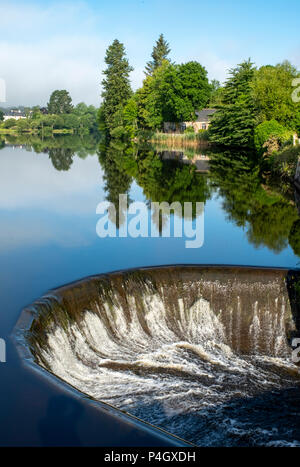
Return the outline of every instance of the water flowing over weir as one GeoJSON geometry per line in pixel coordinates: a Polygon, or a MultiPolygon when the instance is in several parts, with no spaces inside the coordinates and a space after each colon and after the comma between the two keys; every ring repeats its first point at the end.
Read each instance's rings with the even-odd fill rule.
{"type": "Polygon", "coordinates": [[[36,363],[82,392],[198,445],[204,446],[233,445],[300,445],[300,370],[292,361],[291,339],[299,334],[299,317],[293,285],[294,279],[291,274],[287,282],[287,271],[248,268],[178,267],[148,269],[95,277],[58,289],[33,305],[34,317],[25,338],[36,363]]]}

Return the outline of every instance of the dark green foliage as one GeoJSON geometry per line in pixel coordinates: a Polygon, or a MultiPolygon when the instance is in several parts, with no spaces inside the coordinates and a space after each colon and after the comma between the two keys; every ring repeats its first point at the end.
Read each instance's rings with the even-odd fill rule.
{"type": "Polygon", "coordinates": [[[60,147],[62,148],[54,148],[49,150],[49,159],[50,157],[52,163],[56,170],[61,171],[68,171],[70,168],[73,162],[73,156],[74,154],[70,148],[66,148],[60,147]]]}
{"type": "Polygon", "coordinates": [[[67,90],[57,90],[52,93],[52,94],[49,101],[48,106],[47,104],[48,113],[58,115],[71,113],[73,109],[72,100],[67,90]]]}
{"type": "Polygon", "coordinates": [[[136,92],[136,96],[138,104],[138,126],[144,129],[154,130],[162,127],[163,123],[163,113],[161,97],[161,88],[164,78],[165,71],[170,65],[166,60],[162,65],[162,66],[155,70],[153,76],[147,76],[143,83],[143,87],[136,92]]]}
{"type": "Polygon", "coordinates": [[[300,256],[300,219],[298,219],[293,225],[290,232],[289,238],[289,242],[294,251],[295,255],[300,256]]]}
{"type": "Polygon", "coordinates": [[[3,121],[4,119],[4,114],[2,110],[0,110],[0,121],[3,121]]]}
{"type": "Polygon", "coordinates": [[[163,34],[161,34],[156,42],[156,44],[153,49],[152,55],[152,61],[149,61],[146,66],[146,72],[145,70],[146,75],[152,75],[155,70],[162,65],[163,61],[166,60],[171,50],[168,43],[164,38],[163,34]]]}
{"type": "Polygon", "coordinates": [[[180,65],[173,65],[166,61],[164,61],[161,67],[157,68],[154,72],[152,76],[148,76],[144,82],[143,87],[137,93],[139,123],[141,127],[151,129],[158,129],[162,127],[163,122],[174,122],[193,121],[196,117],[195,110],[201,110],[208,102],[211,89],[207,77],[207,71],[197,62],[190,62],[180,65]]]}
{"type": "Polygon", "coordinates": [[[298,214],[294,205],[281,194],[263,188],[259,175],[260,171],[260,167],[249,161],[253,160],[253,156],[246,153],[242,154],[238,151],[235,155],[232,151],[223,153],[211,154],[211,180],[218,188],[220,195],[224,197],[223,208],[227,213],[229,220],[236,223],[237,226],[244,228],[249,242],[258,248],[262,246],[266,246],[275,252],[280,252],[288,246],[290,232],[295,222],[298,218],[298,214]]]}
{"type": "MultiPolygon", "coordinates": [[[[142,188],[144,193],[148,200],[159,203],[166,202],[170,203],[179,202],[184,210],[184,202],[192,202],[192,217],[194,218],[196,214],[196,202],[205,202],[210,196],[210,190],[207,176],[197,174],[194,167],[190,165],[184,164],[175,159],[162,158],[163,155],[167,156],[167,153],[155,151],[146,147],[139,151],[137,157],[128,156],[124,162],[127,172],[131,174],[142,188]]],[[[164,224],[168,219],[169,213],[165,213],[160,216],[159,224],[157,227],[160,233],[164,224]]]]}
{"type": "Polygon", "coordinates": [[[162,104],[163,121],[176,122],[192,121],[196,119],[195,110],[200,110],[204,108],[208,101],[210,93],[210,89],[207,77],[207,72],[198,62],[189,62],[188,63],[174,66],[170,65],[166,70],[160,91],[160,96],[162,104]]]}
{"type": "Polygon", "coordinates": [[[106,135],[108,134],[108,129],[106,125],[104,109],[103,103],[99,108],[97,114],[97,120],[98,128],[101,134],[106,135]]]}
{"type": "Polygon", "coordinates": [[[252,96],[251,83],[253,78],[254,72],[253,64],[248,60],[239,65],[230,71],[230,77],[227,81],[223,91],[223,104],[213,116],[209,131],[210,135],[210,140],[214,143],[221,145],[244,148],[249,148],[253,147],[253,142],[255,122],[255,114],[252,96]]]}
{"type": "MultiPolygon", "coordinates": [[[[189,201],[193,202],[193,217],[196,213],[196,202],[206,201],[210,196],[210,190],[207,176],[197,174],[194,167],[187,164],[183,164],[177,160],[162,160],[163,153],[150,149],[149,145],[145,145],[145,147],[140,149],[134,145],[125,145],[116,140],[112,140],[108,147],[100,147],[99,159],[105,172],[104,178],[106,183],[105,188],[108,192],[107,200],[113,203],[118,210],[119,204],[119,194],[128,193],[134,177],[137,182],[142,188],[147,199],[153,202],[161,202],[165,201],[171,204],[177,201],[182,203],[182,208],[185,207],[183,203],[189,201]]],[[[119,214],[117,211],[117,223],[119,214]]],[[[123,217],[121,212],[121,223],[123,217]]]]}
{"type": "Polygon", "coordinates": [[[174,106],[176,110],[174,113],[178,120],[189,121],[188,116],[194,120],[195,114],[195,110],[202,110],[207,105],[210,95],[211,90],[208,81],[206,69],[199,63],[195,61],[193,61],[180,65],[177,67],[177,71],[181,88],[178,93],[184,103],[185,111],[179,111],[180,101],[175,99],[174,106]]]}
{"type": "Polygon", "coordinates": [[[100,145],[99,152],[99,161],[104,171],[105,190],[108,194],[107,195],[106,200],[113,203],[117,211],[116,221],[118,229],[120,226],[119,220],[123,224],[124,217],[123,213],[119,213],[119,194],[129,194],[130,186],[131,188],[132,179],[131,175],[126,172],[123,165],[125,156],[124,157],[126,146],[118,141],[111,141],[108,146],[100,145]]]}
{"type": "Polygon", "coordinates": [[[297,164],[300,157],[300,146],[289,146],[274,154],[270,159],[269,166],[270,174],[268,182],[273,186],[276,186],[281,189],[281,192],[294,191],[294,189],[291,185],[291,181],[295,178],[297,164]]]}
{"type": "Polygon", "coordinates": [[[296,255],[300,257],[300,219],[298,219],[293,225],[289,235],[289,243],[293,250],[295,254],[296,255]]]}
{"type": "Polygon", "coordinates": [[[183,202],[205,202],[210,196],[210,190],[207,181],[207,176],[196,174],[194,166],[185,165],[175,159],[173,160],[162,160],[162,153],[154,151],[140,151],[137,160],[136,158],[135,176],[138,182],[143,188],[145,194],[150,201],[161,202],[165,201],[171,204],[177,201],[181,203],[183,208],[183,202]]]}
{"type": "Polygon", "coordinates": [[[129,99],[125,105],[115,113],[113,123],[113,130],[111,130],[110,135],[112,138],[117,139],[124,142],[129,142],[133,140],[137,136],[138,132],[137,120],[138,116],[138,109],[136,99],[134,95],[133,97],[129,99]]]}
{"type": "Polygon", "coordinates": [[[110,133],[116,126],[115,115],[117,111],[121,110],[131,96],[132,92],[129,79],[129,73],[133,70],[130,66],[126,57],[125,49],[124,45],[117,40],[115,40],[112,45],[109,46],[106,52],[105,62],[108,66],[104,72],[105,77],[102,82],[103,90],[102,95],[103,99],[102,110],[102,114],[105,124],[105,126],[110,133]]]}

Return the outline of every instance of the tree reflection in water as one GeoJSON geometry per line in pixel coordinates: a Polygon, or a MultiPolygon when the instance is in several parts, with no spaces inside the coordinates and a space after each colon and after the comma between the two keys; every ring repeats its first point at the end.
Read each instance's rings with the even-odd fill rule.
{"type": "Polygon", "coordinates": [[[222,206],[230,221],[245,229],[249,242],[256,247],[265,246],[276,253],[280,252],[290,244],[296,255],[300,256],[299,241],[297,242],[299,235],[299,218],[296,206],[292,199],[287,199],[279,192],[272,191],[269,187],[262,184],[259,165],[249,161],[248,154],[222,153],[211,154],[211,169],[210,178],[223,200],[222,206]]]}
{"type": "MultiPolygon", "coordinates": [[[[133,180],[141,187],[150,207],[150,202],[180,202],[183,208],[184,202],[193,202],[192,218],[196,216],[196,202],[205,202],[215,195],[221,197],[223,209],[227,216],[227,220],[244,229],[249,242],[257,248],[264,246],[278,254],[290,245],[296,255],[300,257],[300,218],[292,191],[282,193],[266,185],[261,175],[261,168],[252,155],[227,151],[221,153],[209,150],[210,170],[208,174],[197,173],[195,166],[190,163],[183,163],[178,157],[166,158],[165,150],[144,144],[141,148],[134,144],[128,145],[115,140],[105,147],[93,136],[68,135],[41,139],[39,136],[22,134],[18,136],[9,135],[1,138],[0,149],[8,145],[22,145],[28,151],[33,150],[37,153],[47,153],[54,167],[58,170],[70,170],[75,154],[82,159],[98,152],[99,162],[104,172],[106,199],[114,204],[117,209],[117,229],[125,221],[124,213],[119,213],[119,194],[128,194],[128,203],[130,203],[129,194],[133,180]]],[[[161,232],[164,224],[168,219],[169,213],[161,213],[159,231],[161,232]]],[[[195,154],[186,155],[192,160],[195,154]]],[[[295,200],[300,198],[299,193],[295,200]]]]}

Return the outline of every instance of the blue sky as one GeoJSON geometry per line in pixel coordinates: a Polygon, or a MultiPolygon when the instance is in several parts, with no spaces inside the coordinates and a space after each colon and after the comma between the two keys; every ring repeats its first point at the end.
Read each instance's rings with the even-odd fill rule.
{"type": "Polygon", "coordinates": [[[97,105],[100,99],[100,85],[105,49],[116,38],[125,43],[130,62],[134,68],[132,79],[134,89],[142,84],[144,64],[149,59],[153,45],[159,34],[164,33],[172,49],[171,58],[179,63],[197,59],[207,68],[209,77],[223,81],[229,68],[249,57],[259,66],[269,63],[274,64],[287,58],[300,68],[300,43],[299,28],[300,0],[268,0],[262,1],[218,0],[207,2],[196,0],[125,0],[45,1],[0,0],[0,77],[6,80],[8,104],[46,104],[52,89],[69,89],[75,103],[82,101],[97,105]]]}

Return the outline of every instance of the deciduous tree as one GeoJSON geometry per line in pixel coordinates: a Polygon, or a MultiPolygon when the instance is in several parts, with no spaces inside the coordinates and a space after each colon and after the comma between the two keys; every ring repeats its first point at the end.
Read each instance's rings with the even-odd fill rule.
{"type": "Polygon", "coordinates": [[[300,108],[299,103],[293,102],[292,97],[293,88],[292,83],[295,77],[299,75],[296,68],[287,61],[275,66],[263,66],[258,70],[254,74],[252,86],[252,91],[254,103],[258,118],[258,123],[268,120],[274,120],[288,128],[300,132],[300,108]]]}
{"type": "Polygon", "coordinates": [[[200,110],[208,103],[211,89],[207,77],[207,73],[204,67],[198,62],[190,62],[180,65],[174,65],[165,60],[161,66],[156,69],[152,76],[148,76],[145,80],[142,89],[138,91],[137,95],[138,103],[138,110],[141,126],[153,129],[160,128],[164,122],[176,122],[191,121],[196,118],[195,111],[200,110]]]}
{"type": "Polygon", "coordinates": [[[73,109],[72,100],[67,90],[56,90],[51,94],[49,102],[47,106],[49,114],[66,114],[71,113],[73,109]]]}

